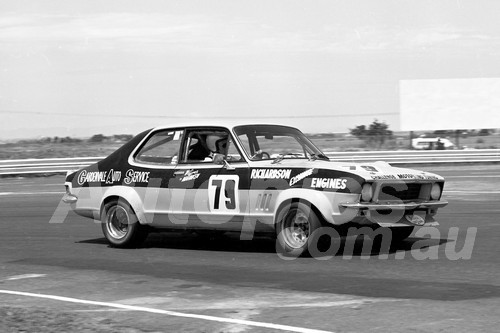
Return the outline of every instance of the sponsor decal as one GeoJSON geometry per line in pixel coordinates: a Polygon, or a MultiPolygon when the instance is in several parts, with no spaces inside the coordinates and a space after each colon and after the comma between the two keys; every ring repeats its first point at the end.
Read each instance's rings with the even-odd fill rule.
{"type": "Polygon", "coordinates": [[[398,174],[397,176],[401,179],[417,179],[417,175],[409,174],[398,174]]]}
{"type": "Polygon", "coordinates": [[[176,131],[174,135],[174,136],[173,140],[176,141],[178,141],[180,138],[182,134],[182,131],[176,131]]]}
{"type": "Polygon", "coordinates": [[[253,169],[251,173],[251,179],[289,179],[291,174],[292,169],[253,169]]]}
{"type": "Polygon", "coordinates": [[[104,182],[106,179],[107,171],[101,171],[89,172],[86,170],[82,170],[79,175],[77,181],[79,185],[82,185],[87,182],[87,183],[96,182],[104,182]]]}
{"type": "Polygon", "coordinates": [[[209,179],[208,191],[209,203],[209,208],[212,213],[227,213],[234,214],[240,212],[239,185],[239,175],[212,175],[209,179]]]}
{"type": "MultiPolygon", "coordinates": [[[[122,178],[122,171],[115,171],[113,168],[108,171],[94,171],[90,172],[86,170],[82,170],[78,176],[77,182],[80,186],[86,183],[99,183],[112,184],[116,182],[120,182],[122,178]]],[[[136,172],[131,169],[127,171],[124,181],[127,185],[133,182],[149,182],[149,172],[136,172]]]]}
{"type": "Polygon", "coordinates": [[[197,179],[200,175],[199,171],[197,170],[190,169],[185,172],[183,176],[180,180],[182,182],[190,181],[193,180],[197,179]]]}
{"type": "Polygon", "coordinates": [[[121,171],[114,171],[112,168],[108,173],[106,179],[106,184],[111,184],[115,182],[119,182],[121,179],[122,174],[121,171]]]}
{"type": "Polygon", "coordinates": [[[399,179],[408,179],[427,180],[435,180],[439,179],[438,177],[430,175],[409,174],[408,174],[398,174],[399,179]]]}
{"type": "Polygon", "coordinates": [[[394,175],[374,175],[373,174],[372,179],[377,180],[394,179],[399,179],[394,175]]]}
{"type": "Polygon", "coordinates": [[[289,185],[292,186],[294,185],[305,178],[309,176],[314,172],[314,168],[312,168],[300,173],[297,175],[291,178],[290,181],[289,185]]]}
{"type": "Polygon", "coordinates": [[[311,187],[314,188],[319,188],[326,189],[324,188],[335,189],[345,189],[347,185],[347,179],[338,178],[332,179],[334,178],[312,178],[311,183],[311,187]]]}
{"type": "Polygon", "coordinates": [[[132,170],[134,169],[130,169],[126,172],[126,176],[124,179],[124,183],[128,185],[132,183],[145,183],[149,182],[149,180],[150,172],[136,171],[132,170]]]}
{"type": "Polygon", "coordinates": [[[410,174],[402,174],[392,175],[388,174],[390,175],[373,175],[371,176],[373,180],[391,180],[404,179],[425,180],[439,180],[439,178],[435,176],[430,175],[410,174]]]}

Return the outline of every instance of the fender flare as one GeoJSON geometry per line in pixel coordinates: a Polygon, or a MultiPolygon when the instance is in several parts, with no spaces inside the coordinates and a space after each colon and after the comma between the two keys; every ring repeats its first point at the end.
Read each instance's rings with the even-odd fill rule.
{"type": "Polygon", "coordinates": [[[324,221],[331,224],[335,224],[333,217],[333,210],[332,205],[328,198],[319,191],[313,191],[306,189],[296,188],[298,189],[290,189],[282,191],[278,196],[276,202],[276,208],[274,212],[275,224],[279,212],[285,203],[293,201],[304,201],[308,202],[311,206],[315,207],[319,212],[324,221]]]}
{"type": "Polygon", "coordinates": [[[116,197],[124,199],[132,208],[140,224],[146,224],[147,222],[143,208],[143,203],[140,197],[134,189],[130,187],[126,186],[114,186],[108,188],[105,192],[100,203],[100,210],[101,214],[105,203],[112,197],[116,197]]]}

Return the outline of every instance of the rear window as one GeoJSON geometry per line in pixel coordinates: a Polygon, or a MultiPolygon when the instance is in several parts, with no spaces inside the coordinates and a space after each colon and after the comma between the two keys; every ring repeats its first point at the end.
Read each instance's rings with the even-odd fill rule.
{"type": "Polygon", "coordinates": [[[166,165],[177,164],[178,160],[178,156],[181,139],[183,135],[183,130],[163,130],[155,133],[145,142],[139,151],[135,154],[135,161],[142,163],[157,165],[166,165]]]}

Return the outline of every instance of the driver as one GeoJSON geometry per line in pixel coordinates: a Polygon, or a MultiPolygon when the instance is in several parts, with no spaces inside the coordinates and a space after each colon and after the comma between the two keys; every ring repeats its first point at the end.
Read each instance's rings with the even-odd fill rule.
{"type": "Polygon", "coordinates": [[[221,154],[225,156],[227,153],[227,144],[228,140],[227,136],[219,135],[207,135],[206,142],[206,144],[211,153],[211,157],[212,157],[216,154],[221,154]]]}

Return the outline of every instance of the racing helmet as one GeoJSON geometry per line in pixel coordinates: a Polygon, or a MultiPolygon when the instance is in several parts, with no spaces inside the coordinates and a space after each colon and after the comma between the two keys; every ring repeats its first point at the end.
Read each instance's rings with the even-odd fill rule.
{"type": "Polygon", "coordinates": [[[225,154],[227,146],[227,136],[219,135],[207,135],[206,142],[206,144],[209,150],[214,153],[220,153],[225,154]]]}

